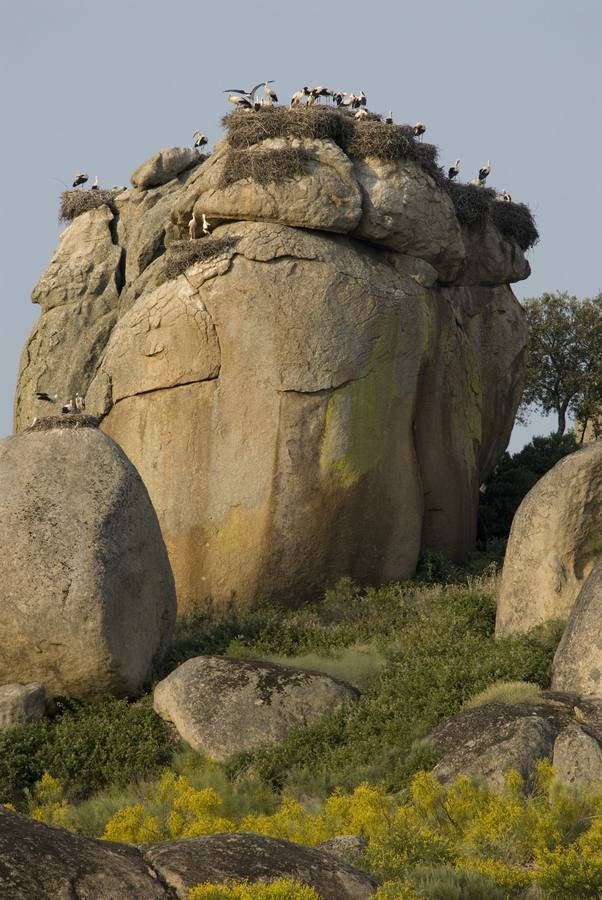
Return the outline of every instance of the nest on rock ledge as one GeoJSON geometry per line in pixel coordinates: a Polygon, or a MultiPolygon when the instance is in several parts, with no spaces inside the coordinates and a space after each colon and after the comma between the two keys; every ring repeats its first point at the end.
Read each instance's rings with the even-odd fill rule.
{"type": "Polygon", "coordinates": [[[113,200],[118,194],[122,192],[122,189],[114,190],[90,190],[71,189],[64,191],[61,195],[59,214],[59,221],[73,221],[78,215],[106,204],[115,212],[113,200]]]}
{"type": "Polygon", "coordinates": [[[527,205],[497,200],[495,190],[475,185],[447,181],[445,187],[450,194],[459,223],[469,229],[484,229],[488,221],[492,222],[504,237],[515,240],[522,251],[526,251],[536,244],[540,237],[531,211],[527,205]]]}
{"type": "Polygon", "coordinates": [[[224,237],[205,237],[200,239],[176,241],[170,244],[166,252],[165,273],[168,280],[174,279],[185,271],[196,262],[206,260],[226,252],[234,248],[240,238],[236,236],[226,236],[224,237]]]}
{"type": "Polygon", "coordinates": [[[306,173],[306,162],[315,159],[315,154],[305,149],[293,147],[264,150],[243,150],[233,149],[228,152],[225,158],[223,171],[220,177],[219,187],[224,188],[242,179],[249,178],[262,185],[287,180],[306,173]]]}
{"type": "Polygon", "coordinates": [[[39,417],[29,428],[28,431],[33,432],[40,432],[59,429],[63,430],[81,428],[98,428],[101,421],[101,417],[78,413],[68,414],[39,417]]]}

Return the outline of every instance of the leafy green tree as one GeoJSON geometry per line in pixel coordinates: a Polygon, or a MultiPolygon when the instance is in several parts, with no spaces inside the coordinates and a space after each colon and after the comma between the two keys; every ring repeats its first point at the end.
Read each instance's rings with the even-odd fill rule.
{"type": "Polygon", "coordinates": [[[528,408],[536,408],[547,414],[554,412],[558,418],[557,433],[561,436],[566,430],[568,414],[573,414],[584,430],[588,422],[596,422],[602,407],[602,292],[593,297],[580,300],[565,292],[556,292],[525,300],[525,306],[529,327],[529,337],[526,384],[520,411],[523,419],[528,408]]]}

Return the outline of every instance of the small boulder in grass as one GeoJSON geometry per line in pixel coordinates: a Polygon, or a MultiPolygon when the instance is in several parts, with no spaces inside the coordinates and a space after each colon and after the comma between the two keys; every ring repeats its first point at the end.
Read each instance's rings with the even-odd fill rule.
{"type": "Polygon", "coordinates": [[[32,721],[39,720],[44,717],[46,710],[46,701],[44,685],[39,683],[32,683],[28,684],[6,684],[0,686],[0,731],[9,728],[32,721]]]}
{"type": "Polygon", "coordinates": [[[181,737],[193,747],[218,760],[223,760],[234,753],[283,740],[294,727],[312,723],[323,714],[358,698],[358,691],[321,673],[294,669],[262,661],[228,659],[220,657],[198,657],[186,661],[156,686],[154,693],[154,709],[161,717],[175,726],[181,737]]]}

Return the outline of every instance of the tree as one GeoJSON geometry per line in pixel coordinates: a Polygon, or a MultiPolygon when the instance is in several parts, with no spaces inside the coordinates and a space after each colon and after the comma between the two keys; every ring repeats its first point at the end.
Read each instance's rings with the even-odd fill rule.
{"type": "Polygon", "coordinates": [[[545,415],[555,411],[558,420],[557,435],[563,435],[566,429],[567,414],[572,413],[585,431],[588,422],[596,422],[602,410],[602,292],[581,301],[565,292],[555,292],[525,301],[529,330],[526,385],[521,405],[522,415],[530,407],[539,408],[545,415]]]}

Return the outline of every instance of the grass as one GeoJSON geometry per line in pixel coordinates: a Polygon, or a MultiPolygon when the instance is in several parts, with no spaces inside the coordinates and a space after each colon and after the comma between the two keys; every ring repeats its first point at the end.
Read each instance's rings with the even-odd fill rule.
{"type": "Polygon", "coordinates": [[[252,151],[231,149],[226,155],[218,187],[225,188],[243,179],[249,178],[262,185],[291,179],[306,174],[306,164],[316,156],[303,148],[284,147],[267,150],[258,150],[252,151]]]}
{"type": "Polygon", "coordinates": [[[502,703],[512,705],[522,703],[537,703],[541,697],[541,686],[530,682],[520,681],[498,681],[467,700],[463,705],[464,709],[476,708],[491,703],[502,703]]]}
{"type": "Polygon", "coordinates": [[[165,256],[165,274],[168,279],[174,279],[184,272],[195,263],[220,255],[235,247],[238,241],[238,237],[232,236],[226,237],[206,237],[194,240],[175,241],[168,246],[165,256]]]}
{"type": "Polygon", "coordinates": [[[68,189],[61,194],[59,212],[59,221],[71,221],[81,214],[88,211],[99,207],[103,205],[107,205],[114,211],[114,199],[122,190],[94,190],[68,189]]]}

